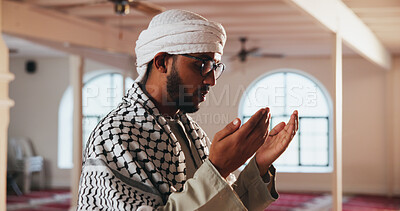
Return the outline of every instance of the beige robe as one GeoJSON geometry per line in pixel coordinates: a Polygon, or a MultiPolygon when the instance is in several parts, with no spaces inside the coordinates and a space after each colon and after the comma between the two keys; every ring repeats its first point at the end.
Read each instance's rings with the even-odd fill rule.
{"type": "MultiPolygon", "coordinates": [[[[268,173],[261,178],[254,157],[241,173],[236,181],[231,185],[222,177],[209,160],[203,163],[202,162],[196,150],[187,135],[183,125],[179,120],[168,119],[168,123],[179,142],[185,155],[187,181],[182,192],[178,193],[174,193],[170,195],[165,206],[157,208],[160,210],[189,210],[193,207],[199,207],[199,210],[264,210],[267,206],[278,198],[278,194],[275,189],[275,170],[272,166],[268,173]],[[204,197],[199,197],[200,194],[204,197]]],[[[231,175],[231,179],[235,180],[231,175]]]]}

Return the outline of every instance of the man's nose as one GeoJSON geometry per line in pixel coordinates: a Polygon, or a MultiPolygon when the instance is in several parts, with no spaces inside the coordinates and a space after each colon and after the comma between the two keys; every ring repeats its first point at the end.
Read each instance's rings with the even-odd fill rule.
{"type": "Polygon", "coordinates": [[[215,75],[215,71],[212,70],[204,79],[203,82],[203,84],[208,84],[206,85],[214,86],[216,83],[215,75]]]}

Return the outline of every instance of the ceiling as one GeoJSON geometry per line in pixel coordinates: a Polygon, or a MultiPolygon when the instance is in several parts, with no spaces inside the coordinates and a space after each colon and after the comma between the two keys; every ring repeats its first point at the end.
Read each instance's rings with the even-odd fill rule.
{"type": "MultiPolygon", "coordinates": [[[[319,56],[330,55],[332,43],[331,33],[318,24],[313,18],[283,0],[204,0],[200,1],[192,0],[149,0],[149,2],[159,5],[168,9],[184,9],[198,13],[210,20],[222,23],[227,32],[228,38],[225,52],[228,56],[236,54],[240,48],[239,37],[248,37],[247,48],[259,47],[263,53],[281,54],[287,56],[319,56]]],[[[107,25],[135,32],[139,32],[147,27],[152,17],[134,9],[127,16],[119,16],[113,13],[113,3],[89,4],[99,0],[25,0],[21,2],[61,12],[107,25]],[[73,6],[79,3],[89,3],[86,5],[73,6]]],[[[355,12],[370,28],[386,48],[393,54],[400,55],[400,0],[342,0],[345,4],[355,12]]],[[[343,50],[344,54],[355,54],[351,49],[344,46],[343,50]]],[[[14,47],[7,42],[10,48],[14,47]]]]}
{"type": "Polygon", "coordinates": [[[393,54],[400,55],[400,0],[343,0],[344,3],[370,28],[386,48],[388,50],[393,54]]]}

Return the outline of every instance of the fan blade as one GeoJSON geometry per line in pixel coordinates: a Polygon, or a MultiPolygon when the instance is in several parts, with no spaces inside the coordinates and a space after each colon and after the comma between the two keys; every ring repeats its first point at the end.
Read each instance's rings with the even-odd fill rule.
{"type": "MultiPolygon", "coordinates": [[[[133,0],[126,0],[124,1],[128,2],[130,7],[140,11],[148,15],[149,15],[153,16],[162,12],[166,10],[165,8],[160,6],[153,3],[141,1],[133,0]]],[[[112,3],[115,4],[118,0],[94,0],[94,1],[82,3],[53,6],[49,6],[49,8],[64,9],[70,9],[80,7],[90,6],[100,4],[112,3]]],[[[119,0],[121,1],[123,1],[124,0],[119,0]]]]}
{"type": "Polygon", "coordinates": [[[261,49],[257,47],[253,47],[255,48],[252,48],[247,51],[246,50],[246,54],[255,54],[256,53],[261,49]]]}
{"type": "Polygon", "coordinates": [[[112,1],[106,0],[95,0],[97,1],[93,1],[84,3],[80,3],[70,4],[62,5],[48,6],[49,8],[62,9],[71,9],[79,7],[92,6],[92,5],[103,4],[111,2],[112,1]]]}
{"type": "Polygon", "coordinates": [[[18,53],[18,49],[10,48],[9,50],[9,54],[14,54],[18,53]]]}
{"type": "Polygon", "coordinates": [[[267,53],[261,53],[263,54],[256,55],[254,56],[262,57],[277,58],[283,58],[284,56],[283,54],[279,54],[267,53]]]}
{"type": "Polygon", "coordinates": [[[236,55],[229,58],[230,63],[231,62],[232,62],[238,59],[238,56],[236,55]]]}
{"type": "Polygon", "coordinates": [[[163,7],[155,4],[153,3],[141,1],[137,1],[129,0],[129,5],[133,8],[142,12],[148,15],[152,15],[153,16],[162,12],[166,10],[167,9],[163,7]]]}

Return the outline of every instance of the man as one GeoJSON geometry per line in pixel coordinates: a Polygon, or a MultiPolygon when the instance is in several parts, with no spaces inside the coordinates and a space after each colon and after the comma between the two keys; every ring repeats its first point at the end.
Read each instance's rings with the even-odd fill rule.
{"type": "Polygon", "coordinates": [[[222,73],[225,66],[220,62],[226,38],[225,30],[220,24],[212,22],[194,13],[180,10],[169,10],[154,17],[146,30],[141,33],[136,44],[137,68],[140,75],[119,106],[108,114],[97,126],[90,136],[85,153],[80,184],[78,210],[207,210],[262,210],[278,197],[274,186],[275,170],[272,164],[287,147],[297,130],[299,124],[296,110],[287,124],[282,122],[269,132],[270,113],[268,108],[259,109],[242,127],[238,117],[216,134],[211,145],[204,131],[186,113],[196,112],[211,86],[215,85],[217,79],[222,73]],[[245,163],[255,153],[254,157],[236,180],[230,173],[245,163]]]}

